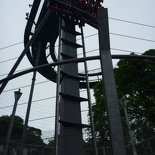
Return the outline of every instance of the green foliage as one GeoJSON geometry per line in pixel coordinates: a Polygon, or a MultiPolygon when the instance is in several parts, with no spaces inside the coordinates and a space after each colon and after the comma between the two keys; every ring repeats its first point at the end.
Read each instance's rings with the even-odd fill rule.
{"type": "MultiPolygon", "coordinates": [[[[21,138],[23,130],[23,126],[24,126],[23,122],[24,122],[22,118],[18,116],[15,116],[14,120],[13,129],[12,127],[11,141],[16,142],[20,142],[21,140],[21,138]]],[[[28,144],[36,144],[40,145],[43,144],[43,140],[41,138],[41,134],[42,136],[41,130],[33,127],[28,127],[27,133],[27,137],[26,142],[28,144]]],[[[7,130],[8,132],[9,125],[11,118],[11,116],[10,116],[4,115],[6,116],[1,116],[0,119],[0,139],[4,141],[6,140],[7,130]]]]}
{"type": "MultiPolygon", "coordinates": [[[[120,100],[123,96],[127,96],[128,100],[127,101],[127,105],[129,120],[131,124],[131,128],[133,132],[136,141],[141,142],[147,139],[155,134],[155,78],[155,62],[147,60],[140,60],[122,59],[117,64],[118,68],[114,69],[116,83],[117,87],[118,97],[120,100]]],[[[95,128],[97,135],[97,141],[101,146],[105,146],[109,145],[109,136],[107,118],[106,107],[104,95],[103,85],[103,81],[101,81],[94,87],[94,94],[96,102],[93,106],[95,128]]],[[[123,110],[120,104],[120,109],[125,135],[129,136],[128,135],[126,122],[123,110]]],[[[141,55],[146,55],[155,56],[155,50],[149,50],[141,55]]],[[[130,54],[135,55],[134,52],[130,54]]],[[[129,138],[127,142],[129,144],[129,138]]]]}
{"type": "MultiPolygon", "coordinates": [[[[12,139],[16,139],[18,142],[21,138],[22,130],[23,126],[23,122],[22,118],[18,117],[20,116],[15,116],[14,121],[13,127],[12,130],[12,139]]],[[[10,120],[11,122],[11,117],[6,115],[2,116],[0,118],[0,136],[2,140],[5,140],[6,138],[7,133],[9,126],[10,120]]]]}
{"type": "Polygon", "coordinates": [[[33,127],[28,127],[27,136],[27,138],[26,143],[31,144],[36,144],[40,145],[43,144],[43,140],[41,138],[42,133],[41,130],[33,127]]]}
{"type": "MultiPolygon", "coordinates": [[[[125,95],[127,95],[130,100],[128,104],[130,105],[129,109],[129,113],[131,113],[131,119],[140,119],[138,118],[154,123],[155,121],[155,117],[153,117],[155,114],[155,91],[153,91],[155,87],[155,63],[150,61],[145,61],[125,60],[120,60],[117,65],[119,66],[116,70],[115,68],[115,74],[118,91],[118,97],[120,98],[125,95]]],[[[149,55],[147,54],[154,56],[155,54],[155,50],[148,50],[150,51],[146,51],[143,55],[149,55]]]]}
{"type": "Polygon", "coordinates": [[[49,141],[47,146],[52,147],[54,147],[54,139],[53,139],[49,140],[49,141]]]}
{"type": "Polygon", "coordinates": [[[96,136],[97,142],[99,147],[105,146],[109,146],[109,131],[107,130],[108,126],[107,119],[106,104],[104,102],[103,84],[103,83],[101,80],[99,83],[98,82],[94,88],[94,95],[96,100],[96,104],[93,105],[92,109],[94,113],[94,123],[96,132],[96,136]]]}

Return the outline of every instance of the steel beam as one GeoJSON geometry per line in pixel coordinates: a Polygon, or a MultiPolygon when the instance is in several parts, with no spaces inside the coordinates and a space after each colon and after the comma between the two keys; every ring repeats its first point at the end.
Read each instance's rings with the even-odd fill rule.
{"type": "MultiPolygon", "coordinates": [[[[82,128],[80,125],[82,125],[81,114],[81,108],[80,101],[75,99],[81,98],[80,97],[79,88],[79,81],[70,77],[71,76],[62,76],[61,81],[61,89],[59,95],[61,95],[60,100],[60,107],[59,105],[60,111],[60,119],[59,121],[60,125],[59,144],[59,148],[58,155],[84,155],[84,145],[83,141],[82,128]],[[64,96],[69,96],[68,98],[64,96]]],[[[62,52],[64,55],[68,55],[69,57],[73,57],[77,58],[77,47],[73,46],[76,42],[76,35],[67,31],[64,30],[66,29],[62,29],[62,38],[61,36],[62,44],[62,52]],[[66,44],[62,39],[66,40],[73,43],[73,44],[66,44]]],[[[78,77],[78,64],[76,63],[70,63],[72,64],[67,64],[61,65],[61,71],[67,74],[68,75],[73,75],[77,77],[78,77]]],[[[71,20],[65,18],[65,19],[62,20],[62,26],[65,27],[69,28],[71,31],[75,31],[75,23],[71,20]]]]}
{"type": "Polygon", "coordinates": [[[21,76],[34,71],[39,71],[39,70],[47,67],[56,66],[60,65],[73,63],[76,62],[82,62],[90,60],[96,60],[100,58],[100,56],[90,56],[92,57],[80,58],[75,58],[67,60],[63,60],[56,62],[48,64],[42,65],[35,67],[34,67],[30,69],[28,69],[24,71],[17,73],[13,75],[11,75],[1,80],[0,79],[0,84],[6,81],[8,81],[20,76],[21,76]]]}
{"type": "MultiPolygon", "coordinates": [[[[44,25],[51,13],[51,11],[48,11],[42,20],[37,29],[30,40],[27,44],[25,48],[22,52],[21,54],[12,68],[7,77],[12,76],[15,71],[22,60],[26,53],[29,49],[29,48],[32,44],[38,35],[44,25]]],[[[5,81],[4,84],[3,82],[0,88],[0,94],[1,94],[8,82],[9,81],[5,81]]]]}
{"type": "Polygon", "coordinates": [[[102,8],[98,10],[98,23],[99,43],[99,48],[101,59],[101,66],[103,81],[103,85],[105,94],[105,98],[107,110],[108,121],[110,136],[111,145],[112,153],[114,155],[127,155],[126,152],[125,144],[121,119],[119,108],[119,105],[117,95],[115,80],[114,75],[110,50],[109,28],[108,21],[108,16],[107,9],[103,8],[102,8]]]}
{"type": "MultiPolygon", "coordinates": [[[[91,131],[92,135],[93,147],[94,151],[94,155],[98,155],[97,145],[96,140],[95,132],[94,121],[92,110],[91,94],[90,91],[89,79],[88,70],[87,62],[85,60],[84,64],[86,79],[87,92],[88,100],[89,113],[90,119],[91,131]]],[[[83,27],[81,26],[82,39],[83,49],[83,57],[86,57],[86,53],[85,46],[84,38],[83,27]]]]}
{"type": "MultiPolygon", "coordinates": [[[[34,89],[36,78],[37,71],[35,71],[34,70],[33,75],[30,91],[29,98],[27,108],[25,119],[25,124],[24,124],[22,136],[21,140],[21,144],[24,144],[26,140],[27,132],[28,124],[30,113],[31,108],[32,100],[34,89]]],[[[41,47],[42,43],[40,42],[39,42],[37,54],[36,55],[35,66],[38,66],[39,60],[40,59],[41,47]]]]}
{"type": "MultiPolygon", "coordinates": [[[[42,65],[28,69],[21,72],[17,73],[13,75],[8,76],[5,78],[0,80],[0,84],[6,81],[8,81],[20,76],[27,74],[36,70],[37,71],[44,68],[49,67],[56,66],[69,63],[78,62],[78,63],[86,61],[95,60],[100,59],[100,56],[89,56],[91,57],[79,58],[75,58],[67,60],[63,60],[56,62],[43,65],[42,65]]],[[[149,60],[153,62],[155,61],[155,56],[151,56],[137,55],[111,55],[112,59],[130,59],[145,60],[149,60]]]]}

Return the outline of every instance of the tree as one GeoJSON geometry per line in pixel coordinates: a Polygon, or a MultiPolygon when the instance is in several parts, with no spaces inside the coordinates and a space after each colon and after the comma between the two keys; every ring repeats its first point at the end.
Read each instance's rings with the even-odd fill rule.
{"type": "Polygon", "coordinates": [[[47,146],[55,148],[54,147],[54,142],[55,144],[54,138],[53,138],[49,140],[47,146]]]}
{"type": "MultiPolygon", "coordinates": [[[[15,116],[14,120],[14,124],[13,125],[11,138],[15,140],[20,141],[22,133],[23,126],[23,122],[22,118],[18,117],[20,116],[15,116]]],[[[4,115],[5,116],[1,116],[0,119],[0,136],[1,140],[6,140],[6,136],[8,131],[10,120],[11,122],[11,118],[10,116],[4,115]]]]}
{"type": "MultiPolygon", "coordinates": [[[[153,61],[145,60],[141,60],[121,59],[117,64],[118,68],[114,69],[116,83],[117,87],[118,97],[120,100],[123,96],[127,96],[127,100],[128,104],[127,105],[129,120],[132,125],[131,126],[132,132],[134,133],[134,137],[137,142],[141,142],[154,135],[155,133],[155,77],[155,64],[153,61]]],[[[95,128],[97,135],[97,141],[100,145],[104,146],[109,145],[109,135],[107,119],[106,106],[104,98],[104,92],[102,84],[103,81],[100,81],[94,88],[94,94],[96,101],[93,107],[94,116],[95,128]]],[[[126,129],[126,121],[121,104],[120,106],[120,110],[122,118],[124,129],[126,129]]],[[[150,50],[141,55],[148,55],[155,56],[155,50],[150,50]]],[[[133,52],[131,55],[135,55],[133,52]]]]}
{"type": "Polygon", "coordinates": [[[103,91],[104,93],[103,86],[103,81],[99,81],[101,82],[98,82],[94,88],[94,94],[96,102],[94,103],[92,108],[94,115],[94,123],[96,134],[96,138],[98,146],[99,147],[108,147],[110,145],[109,142],[110,138],[108,128],[107,116],[106,105],[104,99],[104,95],[103,91]]]}
{"type": "MultiPolygon", "coordinates": [[[[22,118],[18,116],[15,116],[14,120],[13,129],[12,127],[11,141],[15,142],[19,142],[20,143],[23,130],[23,125],[24,127],[23,122],[24,122],[22,118]]],[[[43,144],[43,140],[41,138],[41,130],[33,127],[28,127],[27,133],[27,137],[26,142],[28,144],[36,144],[40,145],[43,144]]],[[[0,117],[0,139],[4,141],[6,140],[6,137],[9,125],[11,118],[10,116],[5,115],[0,117]]]]}
{"type": "Polygon", "coordinates": [[[33,127],[28,127],[27,136],[26,143],[29,144],[35,144],[42,145],[43,144],[43,140],[41,138],[42,133],[41,130],[33,127]]]}

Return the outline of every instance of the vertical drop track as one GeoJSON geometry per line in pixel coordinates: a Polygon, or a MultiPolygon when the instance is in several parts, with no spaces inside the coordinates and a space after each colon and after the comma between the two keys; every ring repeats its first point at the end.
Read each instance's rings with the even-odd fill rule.
{"type": "MultiPolygon", "coordinates": [[[[95,138],[94,133],[94,129],[92,117],[91,103],[90,96],[90,92],[86,93],[88,94],[88,98],[84,98],[80,97],[80,86],[79,84],[80,80],[86,80],[87,82],[87,91],[89,91],[89,83],[87,80],[88,77],[79,77],[78,68],[78,64],[76,63],[71,63],[73,64],[69,64],[61,65],[60,69],[58,66],[57,86],[56,113],[56,121],[55,142],[56,155],[73,155],[71,154],[78,155],[84,155],[84,147],[82,129],[84,128],[88,128],[88,127],[92,129],[93,136],[94,150],[94,155],[97,155],[97,150],[95,138]],[[90,121],[91,119],[91,125],[82,124],[81,111],[81,105],[80,104],[85,101],[88,101],[89,107],[90,121]],[[60,87],[61,84],[61,89],[60,87]]],[[[77,22],[72,19],[70,19],[67,17],[62,17],[60,23],[62,24],[58,27],[60,28],[59,33],[59,38],[60,36],[59,43],[59,53],[58,57],[62,60],[66,60],[74,58],[77,58],[77,49],[82,47],[84,55],[85,57],[85,49],[83,33],[83,29],[81,27],[81,33],[77,32],[75,29],[77,22]],[[76,43],[76,35],[80,35],[82,39],[82,45],[76,43]]],[[[87,66],[85,61],[85,72],[88,76],[87,66]]]]}
{"type": "MultiPolygon", "coordinates": [[[[110,50],[108,18],[107,10],[103,8],[98,8],[98,17],[88,14],[86,10],[72,6],[61,1],[58,6],[54,6],[55,11],[51,9],[54,7],[48,7],[48,1],[45,0],[38,18],[36,16],[40,4],[40,0],[34,0],[34,1],[28,20],[25,30],[24,40],[25,48],[19,57],[19,58],[8,75],[8,77],[13,74],[24,56],[26,54],[31,64],[35,67],[35,61],[38,47],[40,46],[40,57],[37,63],[38,66],[48,64],[46,52],[48,45],[50,48],[50,55],[53,62],[64,60],[75,59],[77,58],[77,49],[82,48],[84,52],[84,58],[85,56],[85,50],[83,32],[81,28],[81,33],[77,32],[75,28],[77,24],[80,24],[79,20],[94,27],[99,29],[99,33],[100,61],[101,61],[102,77],[104,78],[105,98],[107,106],[109,129],[110,132],[112,155],[126,155],[126,151],[122,127],[118,101],[114,76],[113,73],[112,62],[110,50]],[[55,55],[55,50],[54,48],[56,40],[59,35],[59,56],[58,60],[55,55]],[[76,43],[76,36],[81,34],[82,41],[82,45],[76,43]],[[71,7],[74,11],[73,13],[77,12],[77,16],[68,15],[71,13],[66,8],[71,7]],[[34,33],[32,30],[34,23],[36,23],[34,33]],[[61,6],[63,3],[63,9],[61,6]],[[36,17],[38,21],[35,21],[36,17]],[[61,23],[59,20],[61,17],[61,23]]],[[[97,155],[97,149],[94,131],[90,97],[89,88],[92,88],[97,81],[93,82],[89,82],[88,76],[87,65],[88,64],[84,63],[85,69],[85,74],[80,74],[78,71],[78,65],[77,61],[72,63],[60,65],[57,71],[53,67],[48,67],[38,70],[45,78],[57,83],[56,116],[56,125],[55,123],[56,130],[55,134],[56,140],[56,155],[84,155],[84,145],[82,132],[83,128],[92,128],[92,136],[94,143],[94,154],[97,155]],[[81,103],[86,101],[89,103],[90,125],[82,124],[81,103]],[[82,88],[87,89],[87,98],[80,97],[80,89],[82,88]]],[[[8,81],[7,80],[0,86],[0,93],[3,91],[8,81]]],[[[53,0],[54,4],[58,1],[53,0]]]]}

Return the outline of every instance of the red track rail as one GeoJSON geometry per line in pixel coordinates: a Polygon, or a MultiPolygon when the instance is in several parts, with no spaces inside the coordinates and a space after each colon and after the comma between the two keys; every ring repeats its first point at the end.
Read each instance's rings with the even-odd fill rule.
{"type": "Polygon", "coordinates": [[[51,2],[50,2],[48,6],[49,9],[60,14],[60,15],[64,15],[71,16],[73,19],[80,20],[80,22],[89,24],[91,26],[97,29],[98,28],[97,23],[97,12],[98,8],[102,7],[100,3],[100,1],[90,1],[90,2],[86,0],[82,0],[78,1],[74,0],[72,1],[68,1],[68,3],[64,0],[55,0],[51,2]]]}

